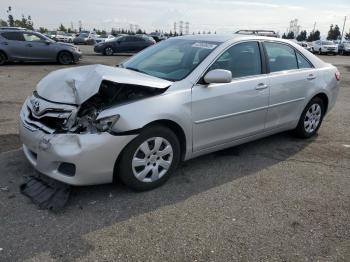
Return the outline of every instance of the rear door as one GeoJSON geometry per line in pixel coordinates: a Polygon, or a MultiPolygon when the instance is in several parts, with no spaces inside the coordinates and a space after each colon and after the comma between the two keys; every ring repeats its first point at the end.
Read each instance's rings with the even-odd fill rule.
{"type": "Polygon", "coordinates": [[[287,126],[293,126],[298,120],[307,96],[308,90],[314,86],[316,82],[315,81],[318,76],[316,71],[308,60],[298,51],[286,43],[265,41],[264,44],[266,52],[268,70],[269,70],[270,95],[269,106],[266,122],[266,130],[287,126]]]}
{"type": "Polygon", "coordinates": [[[8,56],[13,59],[18,60],[25,60],[26,56],[26,54],[22,51],[25,49],[25,45],[23,36],[22,32],[18,31],[20,32],[2,32],[1,34],[2,38],[0,44],[2,49],[4,49],[8,56]]]}

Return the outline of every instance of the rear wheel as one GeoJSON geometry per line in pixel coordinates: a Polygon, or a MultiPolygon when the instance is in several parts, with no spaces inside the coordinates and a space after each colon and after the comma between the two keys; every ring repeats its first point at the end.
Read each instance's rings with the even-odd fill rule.
{"type": "Polygon", "coordinates": [[[68,53],[70,52],[62,51],[64,52],[60,52],[58,56],[58,62],[63,65],[68,65],[73,63],[74,61],[72,54],[68,53]]]}
{"type": "Polygon", "coordinates": [[[161,185],[168,180],[171,174],[176,168],[180,159],[180,145],[177,136],[168,128],[161,126],[153,126],[144,130],[132,141],[131,141],[123,151],[118,168],[119,173],[118,175],[122,182],[132,189],[139,191],[143,191],[152,189],[161,185]]]}
{"type": "Polygon", "coordinates": [[[296,135],[302,138],[309,138],[316,134],[322,122],[324,114],[324,105],[322,99],[318,97],[314,97],[307,105],[304,110],[299,120],[298,126],[295,130],[296,135]]]}
{"type": "Polygon", "coordinates": [[[0,65],[4,65],[5,64],[7,60],[7,56],[2,52],[0,52],[0,65]]]}
{"type": "Polygon", "coordinates": [[[108,46],[110,47],[106,47],[104,50],[104,55],[109,56],[113,55],[114,51],[113,51],[112,47],[108,46]]]}

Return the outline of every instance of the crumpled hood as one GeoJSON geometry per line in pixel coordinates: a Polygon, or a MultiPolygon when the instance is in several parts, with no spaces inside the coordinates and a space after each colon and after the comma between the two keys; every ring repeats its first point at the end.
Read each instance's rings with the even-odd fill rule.
{"type": "Polygon", "coordinates": [[[165,88],[171,85],[172,82],[137,72],[126,69],[115,67],[100,65],[90,65],[84,66],[59,70],[50,73],[39,82],[36,89],[38,95],[50,101],[55,102],[80,105],[98,92],[102,81],[105,80],[111,81],[116,83],[137,85],[158,88],[165,88]]]}

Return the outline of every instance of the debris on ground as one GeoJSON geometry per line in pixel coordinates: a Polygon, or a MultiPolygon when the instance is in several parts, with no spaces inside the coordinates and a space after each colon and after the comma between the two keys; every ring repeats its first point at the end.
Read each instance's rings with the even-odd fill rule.
{"type": "Polygon", "coordinates": [[[71,187],[68,185],[52,179],[45,177],[45,180],[43,177],[31,176],[28,177],[26,182],[21,185],[20,188],[21,193],[30,198],[33,203],[40,209],[47,209],[55,211],[61,210],[66,204],[69,198],[71,187]]]}
{"type": "Polygon", "coordinates": [[[6,186],[4,187],[0,187],[0,191],[9,191],[8,187],[6,186]]]}

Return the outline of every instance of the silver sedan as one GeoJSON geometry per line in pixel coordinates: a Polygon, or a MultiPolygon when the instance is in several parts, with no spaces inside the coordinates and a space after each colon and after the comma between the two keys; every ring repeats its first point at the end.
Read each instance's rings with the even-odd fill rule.
{"type": "Polygon", "coordinates": [[[330,64],[325,63],[296,43],[274,38],[233,34],[226,36],[210,35],[188,36],[169,39],[148,48],[116,67],[93,65],[60,70],[51,73],[40,81],[32,95],[25,101],[20,114],[20,133],[26,158],[38,171],[50,177],[72,185],[87,185],[109,183],[119,179],[133,190],[149,190],[162,184],[169,178],[179,162],[287,130],[293,130],[296,135],[302,138],[310,138],[317,132],[325,115],[334,106],[339,90],[338,84],[340,77],[338,70],[330,64]]]}

